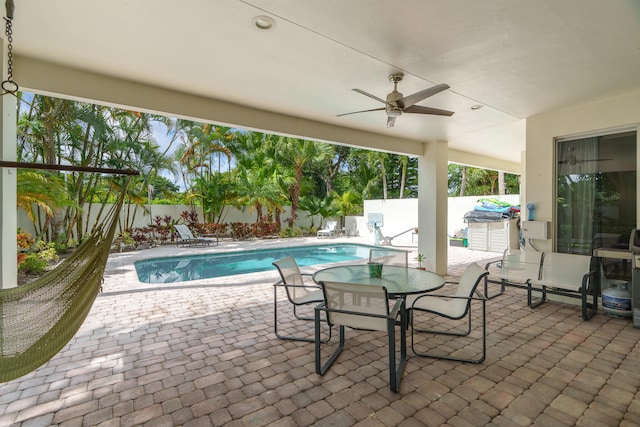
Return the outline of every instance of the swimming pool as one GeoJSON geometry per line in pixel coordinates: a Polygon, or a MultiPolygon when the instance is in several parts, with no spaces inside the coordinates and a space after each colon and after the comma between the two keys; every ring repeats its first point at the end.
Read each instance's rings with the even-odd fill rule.
{"type": "Polygon", "coordinates": [[[372,246],[353,244],[319,245],[253,250],[151,259],[140,261],[134,263],[139,281],[145,283],[167,283],[187,281],[274,270],[273,262],[287,256],[293,256],[301,267],[308,266],[366,259],[372,246]]]}

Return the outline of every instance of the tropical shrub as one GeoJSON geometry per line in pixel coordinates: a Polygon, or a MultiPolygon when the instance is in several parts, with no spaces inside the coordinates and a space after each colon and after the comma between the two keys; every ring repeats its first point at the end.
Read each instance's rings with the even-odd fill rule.
{"type": "Polygon", "coordinates": [[[228,225],[226,224],[210,223],[201,224],[204,231],[204,234],[211,235],[216,235],[221,237],[225,235],[227,233],[228,225]]]}
{"type": "Polygon", "coordinates": [[[229,225],[232,239],[237,240],[244,240],[249,239],[253,237],[252,228],[251,224],[239,222],[229,223],[229,225]]]}
{"type": "Polygon", "coordinates": [[[149,239],[158,240],[161,244],[169,241],[174,241],[174,225],[178,222],[172,219],[170,215],[166,215],[162,217],[158,215],[154,218],[153,223],[151,227],[149,239]]]}
{"type": "Polygon", "coordinates": [[[294,227],[288,227],[282,230],[279,235],[281,238],[302,237],[303,235],[303,230],[299,227],[294,227]]]}
{"type": "Polygon", "coordinates": [[[267,215],[261,217],[259,221],[253,224],[252,225],[254,235],[259,238],[262,238],[270,236],[277,236],[280,228],[280,223],[273,221],[271,217],[267,215]]]}
{"type": "Polygon", "coordinates": [[[59,258],[53,243],[45,243],[41,241],[32,247],[33,251],[32,252],[24,253],[21,262],[19,261],[19,271],[26,273],[40,273],[45,271],[49,265],[57,262],[59,258]]]}

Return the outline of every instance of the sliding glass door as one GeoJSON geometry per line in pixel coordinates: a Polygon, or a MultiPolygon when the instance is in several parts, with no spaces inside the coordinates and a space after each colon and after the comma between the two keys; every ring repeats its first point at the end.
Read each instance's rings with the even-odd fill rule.
{"type": "Polygon", "coordinates": [[[605,135],[556,141],[556,175],[557,179],[556,236],[556,251],[566,253],[591,254],[595,248],[627,248],[630,231],[636,227],[636,131],[631,131],[605,135]]]}

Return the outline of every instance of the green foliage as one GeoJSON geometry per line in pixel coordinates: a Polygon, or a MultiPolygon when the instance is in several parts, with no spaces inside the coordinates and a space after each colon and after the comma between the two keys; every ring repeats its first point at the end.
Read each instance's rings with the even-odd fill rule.
{"type": "MultiPolygon", "coordinates": [[[[498,171],[468,167],[456,164],[450,164],[448,167],[448,179],[449,185],[448,192],[449,196],[453,197],[460,196],[461,190],[463,186],[463,169],[466,169],[466,176],[464,196],[472,196],[499,195],[498,171]]],[[[506,194],[519,194],[520,188],[519,175],[505,173],[506,194]]]]}
{"type": "Polygon", "coordinates": [[[136,242],[131,235],[131,233],[127,231],[123,232],[121,232],[118,238],[123,245],[128,246],[135,246],[136,242]]]}
{"type": "Polygon", "coordinates": [[[279,237],[284,238],[301,237],[303,236],[303,232],[302,228],[294,226],[295,227],[287,227],[280,232],[279,237]]]}
{"type": "Polygon", "coordinates": [[[41,241],[35,245],[34,250],[26,254],[26,255],[21,261],[19,265],[19,271],[26,273],[39,273],[43,272],[51,265],[59,260],[59,258],[53,243],[45,243],[41,241]]]}
{"type": "Polygon", "coordinates": [[[67,238],[66,234],[60,232],[52,243],[57,253],[63,253],[73,249],[77,247],[78,243],[77,239],[73,238],[67,238]]]}
{"type": "Polygon", "coordinates": [[[343,216],[348,216],[352,215],[361,214],[363,210],[363,203],[361,197],[353,191],[349,190],[341,194],[333,193],[333,203],[336,209],[336,213],[343,216]]]}

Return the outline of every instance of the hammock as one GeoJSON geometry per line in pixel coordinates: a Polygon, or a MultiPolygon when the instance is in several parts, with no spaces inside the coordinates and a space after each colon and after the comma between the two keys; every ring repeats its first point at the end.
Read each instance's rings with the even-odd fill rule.
{"type": "Polygon", "coordinates": [[[120,196],[100,227],[67,258],[52,270],[33,282],[23,286],[0,290],[0,382],[8,381],[29,373],[48,361],[66,345],[77,332],[87,315],[101,287],[104,271],[126,191],[122,191],[120,196]]]}

